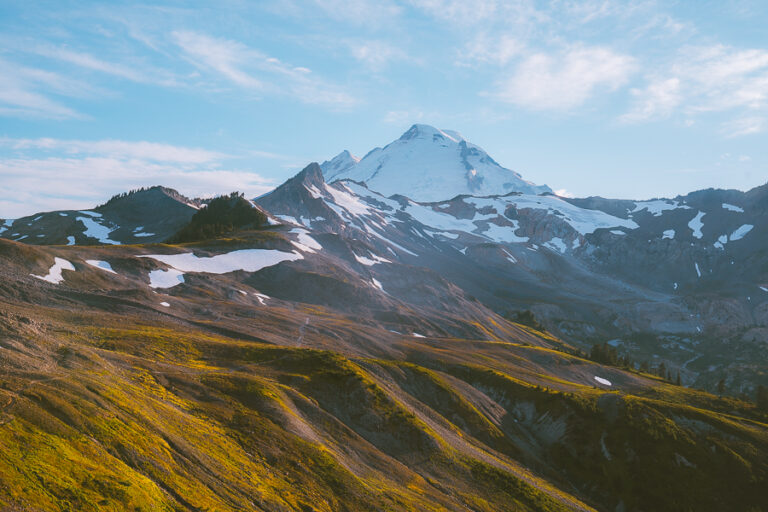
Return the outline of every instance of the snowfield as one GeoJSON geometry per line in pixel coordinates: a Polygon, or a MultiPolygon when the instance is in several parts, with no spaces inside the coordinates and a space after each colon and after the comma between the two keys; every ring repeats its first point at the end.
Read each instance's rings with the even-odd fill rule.
{"type": "Polygon", "coordinates": [[[87,264],[105,271],[113,274],[117,274],[112,268],[108,262],[99,260],[85,260],[87,264]]]}
{"type": "Polygon", "coordinates": [[[754,226],[750,224],[744,224],[736,230],[730,235],[730,241],[736,241],[741,239],[748,233],[752,230],[754,226]]]}
{"type": "Polygon", "coordinates": [[[185,282],[184,273],[175,269],[168,269],[166,270],[154,270],[149,272],[150,286],[152,288],[160,288],[162,289],[174,287],[185,282]]]}
{"type": "Polygon", "coordinates": [[[200,257],[192,253],[186,253],[167,255],[140,255],[141,258],[150,258],[165,264],[173,268],[166,270],[155,270],[150,273],[150,286],[154,288],[168,288],[184,282],[184,272],[193,272],[217,274],[222,274],[237,271],[255,272],[267,267],[275,265],[284,261],[291,261],[303,259],[302,255],[296,252],[287,253],[282,251],[261,249],[244,249],[208,257],[200,257]]]}
{"type": "Polygon", "coordinates": [[[677,201],[669,200],[654,200],[650,201],[635,202],[635,209],[629,213],[637,213],[645,210],[655,216],[661,216],[664,211],[679,209],[690,209],[690,207],[686,205],[680,205],[677,201]]]}
{"type": "Polygon", "coordinates": [[[695,217],[688,223],[688,227],[692,230],[692,236],[700,240],[703,236],[702,230],[704,223],[703,225],[702,219],[705,213],[700,210],[695,217]]]}
{"type": "Polygon", "coordinates": [[[525,180],[517,173],[498,164],[481,148],[467,141],[458,132],[437,129],[431,126],[418,124],[413,126],[399,138],[383,148],[376,148],[359,161],[345,152],[321,166],[327,181],[350,180],[366,183],[370,188],[386,196],[407,191],[406,195],[414,200],[424,202],[447,200],[461,194],[485,196],[515,192],[536,194],[553,191],[545,185],[539,186],[525,180]]]}
{"type": "Polygon", "coordinates": [[[55,284],[61,283],[64,279],[62,273],[63,270],[75,271],[75,267],[68,261],[58,257],[55,257],[53,266],[51,266],[46,276],[42,276],[34,274],[29,274],[36,278],[55,284]]]}
{"type": "MultiPolygon", "coordinates": [[[[80,216],[75,219],[81,222],[85,228],[85,232],[83,233],[86,237],[95,238],[102,244],[115,245],[119,245],[121,242],[114,241],[109,238],[109,234],[114,230],[107,227],[97,222],[92,218],[80,216]]],[[[83,213],[87,213],[92,216],[99,217],[101,215],[89,212],[80,212],[83,213]]]]}

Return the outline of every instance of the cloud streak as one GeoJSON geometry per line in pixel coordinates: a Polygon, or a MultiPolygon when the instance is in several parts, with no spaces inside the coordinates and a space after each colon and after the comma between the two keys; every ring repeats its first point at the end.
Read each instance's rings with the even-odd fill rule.
{"type": "Polygon", "coordinates": [[[51,139],[7,139],[0,139],[0,147],[11,155],[0,158],[0,198],[0,217],[17,217],[55,209],[86,208],[102,202],[113,194],[144,186],[161,185],[170,186],[189,196],[209,196],[238,190],[253,196],[259,195],[273,188],[273,183],[259,174],[225,165],[230,156],[214,151],[155,143],[112,140],[86,141],[51,139]]]}
{"type": "Polygon", "coordinates": [[[611,92],[626,84],[636,69],[635,59],[630,56],[619,54],[607,48],[590,46],[576,46],[558,54],[536,53],[527,57],[518,64],[511,76],[498,82],[494,96],[502,101],[531,110],[570,110],[581,106],[595,94],[600,91],[611,92]]]}
{"type": "Polygon", "coordinates": [[[309,68],[290,65],[239,42],[190,31],[175,31],[172,35],[175,41],[184,53],[185,57],[202,71],[211,73],[240,88],[257,93],[281,96],[289,96],[305,103],[344,108],[358,104],[359,100],[348,93],[338,86],[327,82],[321,78],[314,75],[309,68]]]}

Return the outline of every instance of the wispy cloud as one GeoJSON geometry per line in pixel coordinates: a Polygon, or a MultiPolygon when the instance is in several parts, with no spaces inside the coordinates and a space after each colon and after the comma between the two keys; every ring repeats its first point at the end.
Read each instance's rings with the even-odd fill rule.
{"type": "Polygon", "coordinates": [[[631,93],[636,99],[636,106],[630,111],[619,119],[626,122],[634,122],[647,120],[653,118],[668,117],[681,102],[683,97],[680,91],[680,79],[675,77],[673,78],[663,79],[657,80],[651,83],[644,89],[632,89],[631,93]]]}
{"type": "Polygon", "coordinates": [[[239,86],[254,89],[262,89],[263,82],[242,69],[251,59],[266,60],[266,56],[235,41],[210,37],[206,35],[188,31],[177,31],[172,33],[175,40],[191,61],[201,69],[215,71],[239,86]]]}
{"type": "Polygon", "coordinates": [[[413,60],[413,58],[396,46],[388,42],[380,40],[349,40],[347,44],[354,58],[374,71],[379,71],[385,68],[393,61],[404,62],[413,60]]]}
{"type": "Polygon", "coordinates": [[[67,96],[80,96],[85,91],[91,89],[87,85],[68,79],[56,73],[24,66],[0,58],[0,115],[19,117],[33,117],[57,119],[77,118],[84,117],[80,113],[51,97],[52,95],[67,96]]]}
{"type": "Polygon", "coordinates": [[[141,141],[102,140],[98,141],[67,140],[47,138],[31,139],[22,139],[0,138],[0,147],[6,147],[13,150],[42,150],[50,152],[60,152],[72,155],[100,155],[116,159],[137,159],[160,162],[169,162],[187,164],[204,164],[227,158],[228,154],[197,148],[193,148],[141,141]]]}
{"type": "Polygon", "coordinates": [[[82,68],[102,73],[138,83],[146,83],[167,86],[180,86],[178,81],[169,71],[149,67],[112,62],[95,56],[86,52],[76,51],[67,48],[52,46],[42,46],[32,49],[34,53],[82,68]]]}
{"type": "Polygon", "coordinates": [[[334,19],[350,22],[360,25],[375,25],[379,23],[383,20],[388,20],[397,17],[402,11],[402,7],[392,0],[313,0],[313,3],[320,8],[330,17],[334,19]]]}
{"type": "Polygon", "coordinates": [[[747,118],[742,118],[727,122],[722,127],[722,132],[725,136],[730,138],[737,137],[759,133],[764,131],[768,125],[768,120],[763,117],[749,117],[747,118]]]}
{"type": "Polygon", "coordinates": [[[7,139],[0,139],[0,145],[10,156],[0,158],[0,198],[0,217],[16,217],[59,208],[86,208],[99,203],[113,194],[134,188],[159,184],[169,186],[191,196],[207,196],[238,190],[254,196],[261,194],[273,188],[273,183],[258,174],[226,165],[230,158],[225,154],[200,148],[183,147],[157,143],[112,140],[96,141],[85,141],[50,139],[7,139]]]}
{"type": "Polygon", "coordinates": [[[360,102],[341,88],[314,75],[309,68],[290,65],[239,42],[190,31],[175,31],[172,35],[189,60],[197,66],[200,70],[210,72],[244,89],[265,94],[286,95],[293,97],[305,103],[339,107],[349,107],[360,102]]]}
{"type": "Polygon", "coordinates": [[[498,82],[494,96],[503,101],[525,108],[536,110],[569,110],[580,106],[599,91],[613,91],[627,83],[631,75],[636,69],[635,60],[630,56],[617,53],[608,48],[589,46],[576,46],[557,54],[537,53],[529,56],[519,63],[511,76],[498,82]]]}
{"type": "Polygon", "coordinates": [[[503,66],[507,64],[512,60],[522,55],[526,45],[515,37],[509,34],[505,34],[493,35],[487,32],[481,32],[473,37],[464,47],[459,53],[457,63],[461,65],[472,65],[478,63],[486,63],[499,66],[503,66]]]}
{"type": "Polygon", "coordinates": [[[625,121],[637,122],[664,118],[678,112],[688,116],[694,116],[709,112],[733,112],[740,117],[731,123],[727,123],[725,131],[730,134],[746,134],[762,130],[759,120],[768,113],[768,50],[758,49],[743,49],[721,45],[700,47],[687,47],[680,49],[670,61],[649,74],[646,87],[633,90],[636,102],[631,111],[621,118],[625,121]]]}
{"type": "Polygon", "coordinates": [[[515,25],[523,21],[543,21],[547,15],[543,11],[538,9],[532,0],[410,0],[411,4],[438,19],[444,20],[457,25],[465,26],[492,21],[496,21],[502,24],[515,25]]]}

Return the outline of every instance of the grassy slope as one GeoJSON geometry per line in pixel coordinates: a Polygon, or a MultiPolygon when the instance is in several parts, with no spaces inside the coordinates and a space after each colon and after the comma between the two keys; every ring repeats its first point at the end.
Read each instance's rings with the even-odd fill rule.
{"type": "MultiPolygon", "coordinates": [[[[351,510],[616,510],[766,510],[768,427],[750,405],[667,384],[647,376],[604,367],[555,350],[559,342],[522,326],[475,319],[473,332],[487,333],[487,339],[417,338],[394,335],[368,319],[354,320],[322,307],[274,302],[268,307],[248,307],[236,291],[230,299],[211,283],[200,281],[197,294],[173,297],[173,308],[161,308],[152,294],[118,290],[106,297],[13,284],[13,276],[0,282],[5,301],[0,308],[0,510],[351,510]],[[619,392],[595,388],[595,374],[610,379],[619,392]]],[[[79,271],[67,277],[72,286],[92,287],[101,274],[79,271]]],[[[15,243],[3,249],[24,262],[40,260],[41,255],[15,243]]],[[[132,259],[120,271],[131,272],[132,259]]]]}
{"type": "MultiPolygon", "coordinates": [[[[489,343],[485,355],[476,342],[463,363],[461,350],[444,351],[408,340],[403,342],[418,364],[386,359],[351,359],[333,352],[246,342],[187,329],[174,329],[116,315],[83,315],[57,309],[35,312],[47,325],[32,320],[28,337],[8,345],[0,399],[4,402],[0,431],[0,504],[50,510],[556,510],[574,506],[574,494],[601,507],[622,503],[630,509],[741,510],[760,506],[759,494],[766,482],[764,455],[768,446],[765,425],[706,409],[716,399],[702,394],[696,407],[689,406],[690,394],[661,384],[656,398],[608,392],[542,375],[541,380],[558,384],[549,388],[525,380],[523,368],[511,365],[514,350],[533,350],[529,347],[489,343]],[[497,370],[471,361],[483,357],[496,361],[497,370]]],[[[5,316],[30,314],[22,308],[5,307],[5,316]]],[[[537,348],[551,358],[574,358],[537,348]]]]}

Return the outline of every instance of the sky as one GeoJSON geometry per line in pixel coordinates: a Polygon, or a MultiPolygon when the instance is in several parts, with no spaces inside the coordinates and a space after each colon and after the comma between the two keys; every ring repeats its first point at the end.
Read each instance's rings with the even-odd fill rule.
{"type": "Polygon", "coordinates": [[[455,130],[484,149],[501,164],[565,195],[642,199],[673,196],[708,187],[746,189],[768,182],[768,2],[760,0],[711,1],[595,0],[312,0],[112,2],[7,0],[0,3],[0,218],[16,218],[44,210],[90,208],[119,192],[160,183],[190,196],[209,196],[237,190],[255,197],[282,183],[312,161],[323,161],[346,149],[360,156],[397,138],[415,122],[455,130]]]}

